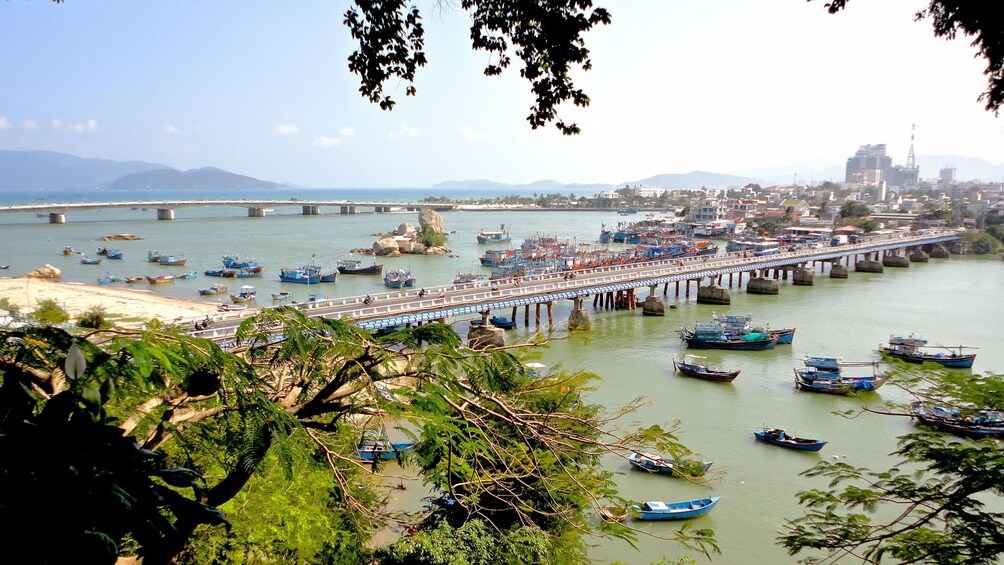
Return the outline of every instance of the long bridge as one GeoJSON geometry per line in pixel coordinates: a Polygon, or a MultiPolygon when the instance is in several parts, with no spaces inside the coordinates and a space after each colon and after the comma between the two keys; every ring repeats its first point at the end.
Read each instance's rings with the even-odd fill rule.
{"type": "Polygon", "coordinates": [[[157,220],[175,220],[175,210],[183,208],[217,206],[247,208],[248,217],[265,217],[267,211],[280,207],[299,206],[303,216],[321,215],[321,207],[337,208],[340,214],[356,214],[359,208],[372,208],[377,214],[399,210],[417,211],[424,208],[440,211],[455,209],[454,205],[423,202],[397,202],[330,200],[312,200],[293,198],[284,200],[270,199],[245,199],[176,200],[126,201],[21,204],[0,206],[0,213],[34,213],[38,215],[48,215],[49,224],[66,224],[66,214],[75,211],[127,208],[141,210],[155,210],[157,220]]]}
{"type": "MultiPolygon", "coordinates": [[[[777,278],[794,270],[793,277],[801,276],[801,284],[812,284],[811,265],[831,266],[831,277],[841,270],[846,278],[846,265],[855,260],[857,270],[881,271],[883,263],[908,267],[908,258],[899,252],[913,250],[915,254],[924,246],[936,246],[961,239],[956,231],[930,230],[923,232],[870,237],[856,244],[816,248],[803,247],[765,256],[746,256],[740,252],[672,260],[610,266],[482,284],[468,284],[425,288],[427,293],[420,298],[418,288],[373,295],[373,301],[367,304],[361,295],[295,305],[309,316],[345,319],[364,329],[376,329],[454,319],[463,316],[480,314],[484,320],[490,311],[511,311],[514,319],[520,306],[524,307],[525,323],[529,324],[530,306],[536,306],[536,322],[540,324],[541,306],[546,306],[548,322],[553,323],[552,304],[561,299],[575,299],[572,317],[589,315],[582,308],[582,299],[594,295],[594,304],[605,299],[610,306],[615,299],[629,309],[636,306],[635,289],[649,288],[644,307],[648,313],[650,300],[655,314],[661,311],[657,288],[662,284],[664,297],[673,283],[678,297],[683,283],[688,298],[692,281],[698,293],[709,288],[728,299],[727,289],[720,286],[727,275],[730,287],[738,274],[738,285],[742,286],[743,275],[749,275],[748,293],[755,282],[773,283],[773,293],[768,286],[766,294],[777,294],[777,278]]],[[[223,342],[231,341],[237,326],[255,311],[247,311],[218,314],[211,327],[191,334],[223,342]]]]}

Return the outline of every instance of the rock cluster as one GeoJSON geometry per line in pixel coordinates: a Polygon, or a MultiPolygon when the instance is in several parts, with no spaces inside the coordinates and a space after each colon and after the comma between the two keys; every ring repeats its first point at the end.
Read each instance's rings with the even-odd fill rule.
{"type": "Polygon", "coordinates": [[[61,279],[61,270],[49,264],[46,264],[45,266],[38,268],[31,272],[19,276],[18,278],[28,278],[51,279],[61,279]]]}
{"type": "Polygon", "coordinates": [[[145,236],[141,236],[130,234],[124,233],[122,234],[116,234],[104,236],[98,239],[101,241],[130,241],[143,240],[147,238],[145,236]]]}
{"type": "MultiPolygon", "coordinates": [[[[380,237],[373,245],[372,254],[378,256],[393,257],[402,254],[438,254],[451,252],[448,248],[439,246],[427,247],[416,239],[419,232],[411,223],[402,223],[393,231],[380,237]]],[[[433,210],[422,209],[419,216],[420,225],[425,229],[430,229],[438,234],[443,234],[443,222],[441,216],[433,210]]]]}

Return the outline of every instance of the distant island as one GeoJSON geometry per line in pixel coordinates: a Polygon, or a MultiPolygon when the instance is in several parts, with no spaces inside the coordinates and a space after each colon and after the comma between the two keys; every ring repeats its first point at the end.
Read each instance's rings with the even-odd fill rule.
{"type": "Polygon", "coordinates": [[[207,167],[201,169],[185,171],[181,171],[174,169],[161,169],[129,174],[122,177],[109,184],[107,188],[115,190],[151,190],[192,189],[238,190],[273,189],[282,188],[284,185],[278,183],[260,180],[252,177],[234,174],[217,168],[207,167]]]}

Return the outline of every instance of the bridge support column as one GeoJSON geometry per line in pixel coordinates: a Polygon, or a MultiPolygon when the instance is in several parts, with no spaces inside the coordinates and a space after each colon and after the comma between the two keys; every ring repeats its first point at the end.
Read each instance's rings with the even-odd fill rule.
{"type": "Polygon", "coordinates": [[[539,327],[540,323],[541,313],[541,304],[537,302],[535,309],[535,326],[539,327]]]}
{"type": "Polygon", "coordinates": [[[157,209],[157,219],[167,221],[175,219],[175,214],[173,209],[157,209]]]}
{"type": "Polygon", "coordinates": [[[64,214],[60,213],[49,213],[49,218],[48,222],[51,224],[65,224],[66,222],[64,214]]]}
{"type": "MultiPolygon", "coordinates": [[[[750,279],[745,290],[749,294],[772,295],[779,295],[779,285],[777,280],[769,278],[766,276],[760,276],[759,274],[750,279]]],[[[767,274],[766,270],[763,274],[767,274]]]]}
{"type": "Polygon", "coordinates": [[[529,319],[530,321],[530,306],[525,304],[524,309],[524,323],[527,328],[530,324],[529,319]]]}
{"type": "Polygon", "coordinates": [[[730,294],[727,288],[715,284],[715,279],[712,275],[709,279],[707,286],[698,286],[697,297],[697,304],[729,305],[731,302],[730,294]]]}
{"type": "Polygon", "coordinates": [[[929,256],[936,259],[946,259],[950,257],[949,251],[941,244],[936,244],[932,250],[929,256]]]}
{"type": "Polygon", "coordinates": [[[810,286],[814,285],[814,272],[805,264],[800,264],[792,273],[792,279],[793,285],[806,286],[810,286]]]}
{"type": "Polygon", "coordinates": [[[320,207],[312,205],[306,205],[302,207],[302,215],[309,216],[320,215],[320,207]]]}
{"type": "MultiPolygon", "coordinates": [[[[486,323],[470,327],[468,331],[468,346],[474,349],[479,350],[494,347],[503,347],[505,344],[505,334],[503,329],[486,323]]],[[[483,313],[483,316],[487,317],[487,313],[483,313]]]]}
{"type": "Polygon", "coordinates": [[[680,281],[676,281],[676,285],[675,296],[678,297],[679,297],[680,293],[680,281]]]}
{"type": "Polygon", "coordinates": [[[909,268],[909,261],[907,257],[892,253],[885,256],[882,262],[883,266],[886,266],[900,268],[909,268]]]}
{"type": "Polygon", "coordinates": [[[264,208],[256,207],[248,207],[248,217],[257,218],[262,218],[266,216],[264,208]]]}
{"type": "Polygon", "coordinates": [[[840,263],[840,258],[836,258],[833,262],[830,273],[830,278],[839,279],[848,279],[848,268],[840,263]]]}
{"type": "Polygon", "coordinates": [[[785,268],[782,273],[782,280],[788,280],[788,275],[789,269],[785,268]]]}
{"type": "Polygon", "coordinates": [[[554,325],[553,308],[554,301],[549,301],[545,303],[546,307],[548,322],[549,327],[552,327],[554,325]]]}
{"type": "Polygon", "coordinates": [[[661,297],[656,295],[658,285],[653,285],[649,287],[649,295],[645,300],[642,306],[643,313],[644,316],[665,316],[665,304],[661,297]]]}
{"type": "Polygon", "coordinates": [[[925,262],[925,263],[929,261],[930,256],[926,253],[919,247],[916,247],[909,256],[909,261],[912,262],[925,262]]]}
{"type": "Polygon", "coordinates": [[[883,264],[877,260],[865,259],[858,261],[855,265],[855,271],[860,272],[883,273],[883,264]]]}
{"type": "Polygon", "coordinates": [[[590,313],[582,307],[582,297],[578,297],[574,299],[573,308],[568,321],[567,327],[570,332],[579,331],[589,331],[591,327],[591,320],[590,313]]]}
{"type": "Polygon", "coordinates": [[[356,207],[349,205],[340,206],[340,214],[344,215],[355,214],[357,213],[356,207]]]}
{"type": "Polygon", "coordinates": [[[510,319],[515,323],[517,319],[518,313],[518,307],[513,307],[511,313],[510,319]]]}

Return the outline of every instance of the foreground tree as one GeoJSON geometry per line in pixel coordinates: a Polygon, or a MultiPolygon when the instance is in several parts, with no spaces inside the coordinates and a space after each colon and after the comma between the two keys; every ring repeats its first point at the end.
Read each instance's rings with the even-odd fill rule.
{"type": "MultiPolygon", "coordinates": [[[[67,555],[77,555],[80,562],[109,563],[120,553],[141,555],[145,565],[171,562],[241,562],[255,555],[328,562],[364,561],[369,534],[386,523],[409,524],[423,534],[448,528],[468,532],[481,520],[499,540],[535,538],[542,552],[570,563],[585,559],[582,533],[633,537],[626,527],[593,520],[600,504],[623,503],[598,458],[645,448],[685,457],[687,451],[663,428],[619,429],[615,420],[632,409],[609,413],[578,398],[591,375],[559,373],[545,380],[529,378],[521,361],[509,350],[471,351],[448,326],[432,324],[377,338],[340,320],[308,319],[297,309],[266,310],[241,324],[236,349],[227,353],[211,342],[164,332],[94,331],[81,340],[54,328],[27,328],[0,334],[0,519],[16,528],[16,539],[35,550],[38,563],[58,563],[67,555]],[[387,493],[353,452],[361,432],[387,417],[418,441],[413,458],[424,480],[434,488],[434,505],[416,516],[387,513],[382,505],[387,493]],[[281,513],[255,495],[296,490],[281,513]],[[213,524],[232,523],[229,535],[213,524]]],[[[716,550],[709,531],[681,532],[678,539],[705,553],[716,550]]]]}
{"type": "MultiPolygon", "coordinates": [[[[792,556],[806,550],[823,550],[826,556],[803,559],[810,563],[832,563],[848,557],[857,562],[878,563],[884,560],[902,563],[989,563],[998,561],[1004,552],[1004,516],[987,500],[1004,495],[1004,452],[996,440],[970,440],[934,431],[922,431],[901,437],[894,455],[902,461],[886,471],[874,471],[841,463],[820,462],[802,475],[830,478],[829,489],[811,489],[797,494],[806,509],[804,516],[789,521],[779,540],[792,556]],[[886,518],[874,521],[876,513],[886,518]]],[[[934,369],[902,369],[889,381],[925,400],[953,408],[1004,408],[1004,375],[993,375],[976,379],[957,371],[934,369]]],[[[909,415],[908,407],[892,404],[881,410],[865,410],[888,415],[909,415]]]]}

